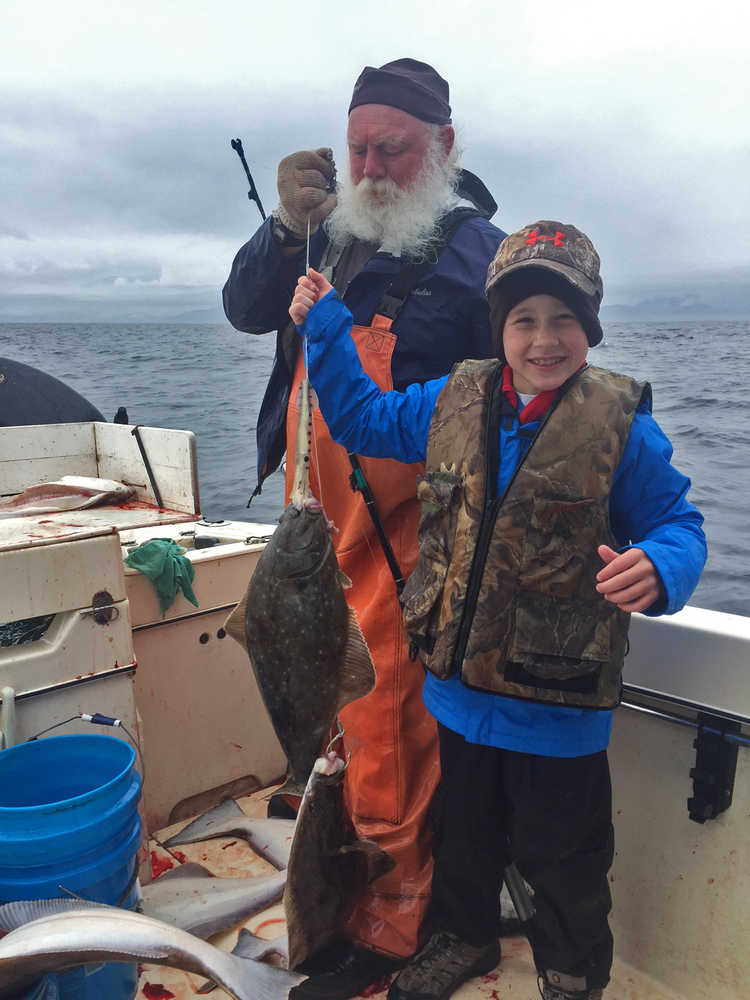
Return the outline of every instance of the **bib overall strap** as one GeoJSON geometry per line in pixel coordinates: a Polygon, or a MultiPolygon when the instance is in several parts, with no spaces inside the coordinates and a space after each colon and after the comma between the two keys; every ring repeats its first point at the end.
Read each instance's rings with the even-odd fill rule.
{"type": "Polygon", "coordinates": [[[440,221],[434,245],[426,259],[408,264],[396,275],[386,290],[376,310],[370,325],[379,328],[390,329],[407,300],[411,292],[428,271],[436,264],[439,257],[463,222],[480,214],[476,209],[466,206],[462,206],[452,210],[440,221]],[[389,321],[386,327],[383,320],[389,321]]]}
{"type": "MultiPolygon", "coordinates": [[[[475,208],[461,206],[454,209],[441,220],[437,237],[432,252],[427,259],[408,264],[397,274],[387,288],[377,307],[370,323],[371,328],[390,332],[393,324],[414,288],[427,272],[433,267],[461,224],[468,219],[481,215],[475,208]]],[[[394,580],[397,592],[400,596],[405,584],[405,580],[386,534],[375,504],[375,498],[362,470],[356,453],[347,453],[353,469],[349,482],[353,491],[359,491],[362,495],[394,580]]]]}
{"type": "Polygon", "coordinates": [[[348,456],[353,471],[350,477],[350,484],[353,491],[361,493],[376,532],[394,581],[397,593],[400,595],[405,585],[405,581],[399,565],[384,529],[376,508],[374,495],[365,477],[357,455],[350,452],[348,456]]]}

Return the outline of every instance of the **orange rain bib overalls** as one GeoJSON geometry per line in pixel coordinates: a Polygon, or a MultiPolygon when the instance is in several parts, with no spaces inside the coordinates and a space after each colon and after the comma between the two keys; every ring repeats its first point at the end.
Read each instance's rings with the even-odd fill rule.
{"type": "MultiPolygon", "coordinates": [[[[362,496],[350,489],[351,468],[346,449],[333,441],[311,391],[314,429],[311,462],[311,486],[335,527],[332,537],[340,567],[354,583],[345,596],[356,612],[376,669],[376,686],[370,694],[342,709],[339,715],[346,732],[345,743],[351,759],[344,786],[345,803],[359,836],[373,840],[394,859],[395,869],[372,883],[357,905],[347,927],[347,936],[356,943],[395,956],[410,956],[417,950],[419,929],[429,900],[432,873],[431,834],[428,809],[440,776],[436,724],[422,702],[423,670],[419,662],[410,661],[395,584],[362,496]]],[[[414,569],[418,549],[417,532],[420,508],[416,496],[416,475],[424,469],[421,464],[407,465],[388,459],[360,458],[361,467],[375,497],[378,513],[404,577],[414,569]]],[[[370,327],[353,326],[352,335],[364,370],[383,391],[392,389],[391,360],[396,340],[388,318],[376,314],[370,327]]],[[[292,484],[300,383],[305,373],[300,349],[287,412],[287,503],[292,484]]]]}

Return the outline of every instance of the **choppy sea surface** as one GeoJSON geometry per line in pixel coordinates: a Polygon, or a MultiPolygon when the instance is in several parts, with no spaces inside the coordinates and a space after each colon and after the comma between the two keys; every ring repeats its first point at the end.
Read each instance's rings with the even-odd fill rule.
{"type": "MultiPolygon", "coordinates": [[[[248,511],[245,505],[256,483],[255,425],[275,351],[275,336],[252,337],[235,332],[229,325],[95,324],[0,324],[0,355],[40,368],[76,389],[111,420],[119,406],[127,407],[130,423],[192,430],[196,434],[202,510],[207,518],[275,522],[283,509],[283,474],[274,473],[248,511]]],[[[692,479],[691,499],[704,513],[710,556],[692,605],[750,616],[750,394],[750,321],[605,323],[605,341],[589,353],[590,363],[651,381],[654,395],[654,415],[674,446],[674,464],[692,479]]]]}

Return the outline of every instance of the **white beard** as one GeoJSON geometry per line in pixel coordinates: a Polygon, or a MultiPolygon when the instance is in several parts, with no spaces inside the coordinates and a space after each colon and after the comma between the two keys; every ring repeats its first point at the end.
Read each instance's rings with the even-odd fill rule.
{"type": "Polygon", "coordinates": [[[438,219],[457,202],[456,192],[459,176],[457,157],[446,156],[439,138],[435,136],[426,150],[421,171],[408,187],[402,188],[389,178],[374,180],[365,177],[356,186],[349,181],[338,184],[337,193],[337,206],[324,224],[332,243],[345,244],[355,239],[374,244],[393,255],[407,254],[412,257],[424,256],[435,239],[438,219]]]}

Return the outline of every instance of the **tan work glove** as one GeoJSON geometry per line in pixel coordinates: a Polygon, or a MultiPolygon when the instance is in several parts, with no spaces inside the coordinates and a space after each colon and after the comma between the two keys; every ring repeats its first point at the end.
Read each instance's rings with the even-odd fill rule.
{"type": "Polygon", "coordinates": [[[308,215],[310,219],[310,231],[314,232],[322,221],[332,212],[336,205],[336,195],[326,190],[328,183],[336,177],[332,149],[325,147],[315,150],[298,151],[282,159],[279,165],[277,183],[280,200],[279,208],[274,213],[282,224],[300,236],[306,236],[308,215]]]}

